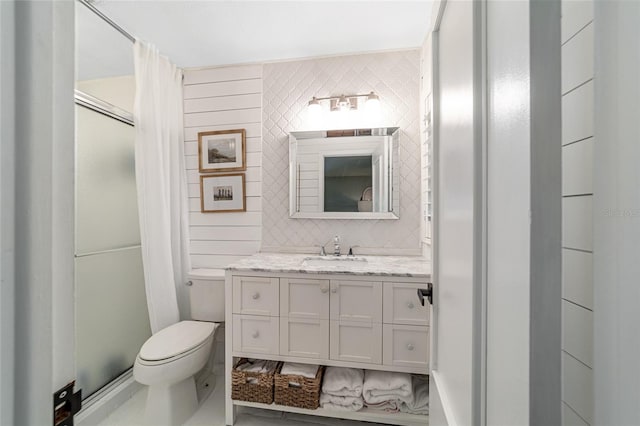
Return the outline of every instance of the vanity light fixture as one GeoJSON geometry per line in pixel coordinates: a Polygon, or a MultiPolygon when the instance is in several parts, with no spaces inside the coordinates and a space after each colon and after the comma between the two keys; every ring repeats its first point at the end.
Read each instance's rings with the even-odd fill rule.
{"type": "Polygon", "coordinates": [[[319,101],[328,100],[330,101],[330,111],[345,111],[358,109],[358,98],[364,97],[367,98],[365,103],[366,109],[379,109],[380,97],[373,91],[368,94],[344,95],[328,97],[322,97],[318,98],[314,96],[308,103],[308,109],[310,113],[315,114],[319,113],[321,110],[321,105],[319,101]]]}

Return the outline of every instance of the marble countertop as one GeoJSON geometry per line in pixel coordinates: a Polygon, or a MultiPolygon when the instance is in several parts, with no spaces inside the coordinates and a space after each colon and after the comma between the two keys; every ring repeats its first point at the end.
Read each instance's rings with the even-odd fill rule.
{"type": "MultiPolygon", "coordinates": [[[[245,258],[231,264],[226,268],[232,271],[255,272],[279,272],[292,273],[360,275],[430,278],[431,274],[431,262],[422,257],[416,256],[356,256],[355,259],[366,259],[366,262],[360,261],[343,261],[336,265],[330,261],[323,265],[323,259],[330,260],[335,258],[329,255],[318,261],[319,256],[308,254],[274,253],[260,253],[249,257],[245,258]],[[305,259],[312,259],[313,264],[309,265],[305,263],[305,259]]],[[[348,256],[340,256],[344,259],[348,256]]]]}

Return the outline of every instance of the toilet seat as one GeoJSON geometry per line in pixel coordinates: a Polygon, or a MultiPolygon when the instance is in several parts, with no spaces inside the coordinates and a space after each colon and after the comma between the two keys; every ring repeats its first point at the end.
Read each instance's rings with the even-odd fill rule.
{"type": "Polygon", "coordinates": [[[143,364],[148,365],[156,365],[169,363],[186,356],[198,350],[205,344],[210,343],[210,339],[217,325],[209,322],[191,321],[181,321],[162,330],[150,337],[143,345],[138,355],[138,361],[143,364]]]}

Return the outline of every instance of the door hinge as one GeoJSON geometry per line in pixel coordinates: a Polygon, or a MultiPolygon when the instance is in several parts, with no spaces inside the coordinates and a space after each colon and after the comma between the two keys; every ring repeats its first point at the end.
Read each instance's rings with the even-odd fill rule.
{"type": "Polygon", "coordinates": [[[81,389],[74,393],[75,381],[72,381],[64,387],[53,394],[53,426],[73,426],[74,422],[74,415],[80,411],[82,403],[82,391],[81,389]]]}

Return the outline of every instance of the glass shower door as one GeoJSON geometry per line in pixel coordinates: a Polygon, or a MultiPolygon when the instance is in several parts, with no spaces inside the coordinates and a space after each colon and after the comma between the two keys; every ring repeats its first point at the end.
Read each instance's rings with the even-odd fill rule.
{"type": "Polygon", "coordinates": [[[151,334],[147,309],[141,255],[134,167],[134,129],[132,125],[84,106],[76,105],[76,227],[75,264],[76,298],[76,359],[77,383],[86,398],[132,367],[140,347],[151,334]]]}

